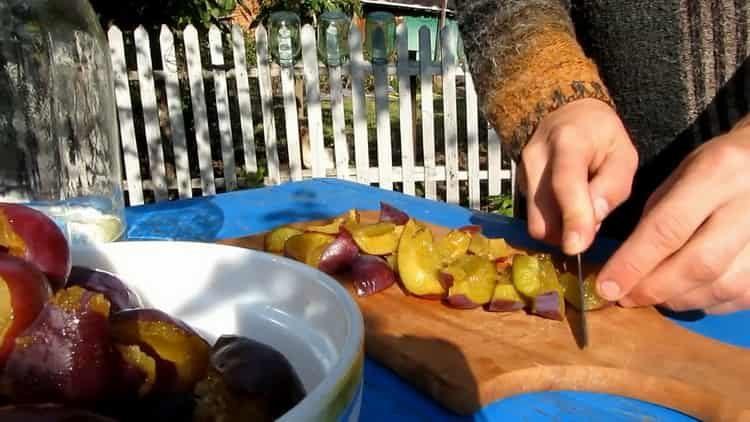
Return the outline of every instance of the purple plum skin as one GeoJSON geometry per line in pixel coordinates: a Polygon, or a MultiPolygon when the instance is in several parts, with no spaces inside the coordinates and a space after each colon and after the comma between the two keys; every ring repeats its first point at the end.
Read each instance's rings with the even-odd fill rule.
{"type": "Polygon", "coordinates": [[[538,294],[534,299],[533,308],[533,313],[542,317],[555,320],[562,321],[564,317],[560,311],[560,303],[563,299],[559,292],[555,291],[538,294]]]}
{"type": "Polygon", "coordinates": [[[35,321],[18,338],[14,348],[11,352],[2,375],[3,384],[10,386],[11,396],[16,403],[38,402],[43,401],[76,402],[96,400],[108,394],[109,382],[113,375],[114,361],[114,354],[110,337],[109,317],[92,308],[91,303],[95,293],[87,292],[82,295],[80,303],[73,309],[66,309],[51,301],[46,304],[35,321]]]}
{"type": "Polygon", "coordinates": [[[359,249],[352,237],[346,230],[342,230],[333,242],[327,246],[320,258],[318,269],[328,274],[335,274],[348,269],[353,261],[359,253],[359,249]]]}
{"type": "Polygon", "coordinates": [[[358,255],[352,262],[351,267],[351,274],[355,289],[359,296],[366,296],[374,294],[384,290],[396,283],[396,275],[385,260],[379,256],[367,255],[358,255]]]}
{"type": "Polygon", "coordinates": [[[407,223],[409,219],[408,214],[384,202],[380,202],[380,222],[391,222],[397,225],[403,225],[407,223]]]}
{"type": "Polygon", "coordinates": [[[216,371],[231,390],[254,401],[259,401],[259,404],[273,420],[277,419],[305,398],[306,392],[299,376],[284,355],[269,345],[244,337],[232,335],[226,335],[219,338],[212,349],[211,358],[211,368],[216,371]]]}
{"type": "Polygon", "coordinates": [[[109,301],[111,305],[111,311],[116,312],[127,309],[142,307],[142,303],[132,290],[121,280],[113,274],[100,270],[77,266],[73,266],[68,281],[68,285],[76,285],[91,291],[97,292],[103,294],[109,301]]]}

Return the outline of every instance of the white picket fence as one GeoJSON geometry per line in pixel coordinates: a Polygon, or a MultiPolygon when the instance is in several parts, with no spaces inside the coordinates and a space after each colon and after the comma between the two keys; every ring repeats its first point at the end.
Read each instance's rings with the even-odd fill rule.
{"type": "Polygon", "coordinates": [[[503,146],[491,128],[479,126],[476,96],[471,77],[456,61],[456,31],[449,29],[442,33],[440,62],[432,61],[430,33],[425,26],[419,31],[420,61],[409,59],[406,26],[400,23],[397,30],[398,61],[391,65],[374,65],[364,59],[362,35],[356,25],[352,25],[349,37],[350,61],[339,68],[320,65],[317,55],[315,30],[307,24],[301,31],[302,61],[295,69],[280,67],[269,60],[267,31],[261,26],[254,32],[258,67],[247,65],[245,37],[240,28],[235,26],[227,37],[231,41],[232,69],[226,67],[222,31],[212,26],[208,32],[208,64],[202,64],[200,34],[192,25],[181,31],[184,65],[178,59],[176,37],[181,34],[163,25],[157,43],[151,41],[148,32],[141,26],[132,33],[136,63],[126,63],[126,58],[134,55],[126,49],[125,34],[117,27],[110,28],[108,34],[112,57],[121,140],[124,158],[124,186],[131,206],[144,203],[146,191],[156,201],[166,200],[170,189],[180,198],[192,197],[195,189],[202,196],[237,189],[238,166],[235,161],[236,138],[241,139],[244,172],[256,173],[261,162],[267,165],[265,184],[270,185],[316,177],[336,177],[391,190],[397,182],[405,194],[417,195],[417,183],[427,198],[459,203],[461,191],[468,191],[468,206],[479,209],[483,195],[480,185],[486,180],[486,195],[493,196],[511,192],[503,191],[503,180],[510,180],[513,187],[515,168],[503,168],[503,146]],[[303,166],[294,84],[297,77],[304,79],[304,99],[311,152],[311,169],[303,166]],[[377,130],[377,166],[370,166],[365,82],[368,75],[374,75],[377,130]],[[393,165],[388,83],[391,76],[398,80],[400,165],[393,165]],[[275,79],[281,86],[288,163],[281,163],[273,105],[273,90],[275,79]],[[459,166],[457,81],[462,79],[465,87],[466,165],[459,166]],[[169,135],[173,149],[173,176],[169,177],[166,171],[164,135],[157,98],[157,87],[163,87],[159,97],[166,98],[169,135]],[[443,119],[444,159],[437,161],[433,98],[434,88],[442,89],[443,119]],[[206,84],[213,84],[221,154],[212,158],[206,84]],[[343,74],[350,76],[351,88],[353,145],[354,157],[350,157],[344,106],[343,74]],[[263,139],[256,144],[250,83],[257,83],[262,111],[263,139]],[[197,155],[189,154],[182,94],[189,90],[197,155]],[[323,121],[319,72],[328,71],[331,122],[323,121]],[[412,121],[421,112],[422,158],[417,162],[412,121]],[[324,124],[333,127],[333,163],[329,163],[324,140],[324,124]],[[137,83],[142,115],[136,116],[129,83],[133,80],[137,83]],[[419,110],[412,110],[411,90],[420,88],[419,110]],[[151,48],[158,48],[162,68],[154,70],[151,48]],[[145,148],[138,148],[136,126],[144,128],[145,148]],[[139,158],[148,157],[148,177],[142,174],[139,158]],[[231,108],[238,110],[239,128],[231,125],[231,108]],[[480,158],[480,130],[487,131],[486,144],[480,158]],[[229,84],[235,84],[236,95],[232,99],[228,93],[229,84]],[[434,75],[441,76],[442,86],[433,87],[434,75]],[[192,160],[197,160],[198,172],[190,172],[192,160]],[[462,180],[468,182],[468,189],[458,189],[462,180]],[[410,85],[412,76],[418,79],[419,87],[410,85]],[[222,177],[217,177],[216,163],[220,163],[222,177]],[[438,196],[438,185],[445,196],[438,196]],[[134,124],[140,117],[142,125],[134,124]]]}

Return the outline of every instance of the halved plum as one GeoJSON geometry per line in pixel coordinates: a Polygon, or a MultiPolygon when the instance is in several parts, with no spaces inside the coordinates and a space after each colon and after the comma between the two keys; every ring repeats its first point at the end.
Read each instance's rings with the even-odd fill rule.
{"type": "Polygon", "coordinates": [[[450,306],[463,309],[469,309],[478,307],[483,305],[489,303],[492,297],[496,282],[496,273],[495,268],[492,262],[485,258],[473,255],[463,255],[441,271],[442,273],[450,275],[452,282],[448,290],[448,295],[445,300],[450,306]]]}
{"type": "Polygon", "coordinates": [[[457,230],[453,230],[435,242],[435,249],[440,256],[441,262],[444,265],[449,264],[468,252],[469,246],[472,240],[472,235],[468,232],[457,230]]]}
{"type": "Polygon", "coordinates": [[[336,217],[321,223],[309,224],[305,226],[305,232],[319,233],[326,234],[334,235],[339,233],[341,227],[345,220],[343,217],[336,217]]]}
{"type": "Polygon", "coordinates": [[[469,253],[480,256],[483,256],[491,260],[495,260],[503,258],[507,258],[522,252],[508,244],[504,238],[488,238],[480,232],[474,232],[472,236],[471,242],[468,249],[469,253]]]}
{"type": "MultiPolygon", "coordinates": [[[[583,303],[584,311],[592,311],[604,308],[613,304],[599,295],[595,284],[596,272],[585,277],[583,285],[584,297],[583,303]]],[[[568,272],[565,272],[560,275],[559,280],[562,286],[566,302],[581,312],[580,295],[578,284],[578,277],[568,272]]]]}
{"type": "Polygon", "coordinates": [[[497,283],[495,287],[491,300],[487,307],[487,310],[493,312],[511,312],[520,310],[526,308],[526,303],[513,284],[497,283]]]}
{"type": "Polygon", "coordinates": [[[126,309],[142,307],[142,303],[136,294],[121,280],[115,275],[105,271],[78,266],[73,266],[68,281],[68,286],[79,286],[91,291],[103,294],[111,304],[111,311],[115,312],[126,309]]]}
{"type": "Polygon", "coordinates": [[[121,311],[113,314],[111,318],[112,336],[117,345],[136,345],[156,361],[156,379],[153,390],[159,392],[184,392],[192,390],[196,383],[205,376],[208,364],[210,346],[193,329],[183,322],[157,309],[140,308],[121,311]]]}
{"type": "Polygon", "coordinates": [[[231,335],[226,335],[219,338],[211,350],[210,369],[206,378],[198,384],[195,390],[198,400],[194,420],[199,422],[215,420],[217,408],[226,411],[229,420],[242,420],[263,422],[277,420],[304,399],[306,392],[299,376],[284,355],[270,346],[248,338],[231,335]]]}
{"type": "Polygon", "coordinates": [[[562,286],[558,279],[556,270],[553,263],[549,257],[543,255],[537,258],[540,265],[540,270],[541,286],[533,298],[532,313],[550,319],[559,320],[563,320],[565,316],[565,301],[562,286]]]}
{"type": "Polygon", "coordinates": [[[108,320],[110,304],[102,294],[91,292],[76,285],[59,291],[47,303],[33,323],[17,337],[2,374],[2,385],[6,393],[17,403],[52,401],[69,403],[94,401],[103,398],[109,393],[113,376],[113,351],[108,320]]]}
{"type": "Polygon", "coordinates": [[[432,232],[427,228],[420,225],[415,220],[410,219],[405,226],[397,249],[397,263],[400,277],[407,291],[416,296],[435,299],[443,297],[446,291],[439,277],[440,259],[434,248],[432,232]]]}
{"type": "Polygon", "coordinates": [[[303,231],[293,227],[287,226],[283,226],[275,229],[268,233],[264,237],[264,250],[271,253],[282,253],[284,250],[286,241],[292,237],[303,233],[303,231]]]}
{"type": "Polygon", "coordinates": [[[359,253],[359,248],[348,231],[342,230],[334,240],[325,247],[319,259],[318,269],[329,274],[334,274],[348,269],[359,253]]]}
{"type": "Polygon", "coordinates": [[[117,394],[123,397],[143,397],[152,391],[156,381],[156,360],[147,353],[142,350],[140,346],[136,345],[126,345],[116,344],[115,347],[117,353],[116,360],[117,385],[115,389],[117,394]]]}
{"type": "Polygon", "coordinates": [[[542,288],[542,271],[541,264],[538,258],[534,256],[524,255],[515,256],[511,269],[512,273],[512,281],[518,291],[527,298],[532,298],[537,295],[542,288]]]}
{"type": "Polygon", "coordinates": [[[401,234],[397,227],[394,223],[389,223],[380,223],[360,225],[352,229],[351,234],[358,247],[366,254],[375,255],[387,255],[392,253],[397,250],[401,234]]]}
{"type": "Polygon", "coordinates": [[[334,241],[335,237],[329,234],[315,233],[309,232],[290,237],[285,244],[285,256],[306,264],[315,268],[318,268],[322,255],[326,248],[334,241]]]}
{"type": "Polygon", "coordinates": [[[379,222],[389,222],[393,223],[397,225],[405,225],[409,220],[409,215],[401,210],[387,203],[380,201],[380,215],[379,222]]]}
{"type": "Polygon", "coordinates": [[[359,296],[365,296],[377,293],[388,288],[396,282],[396,276],[386,260],[379,256],[367,255],[359,255],[352,261],[351,268],[352,279],[356,291],[359,296]]]}
{"type": "Polygon", "coordinates": [[[0,368],[4,365],[7,358],[14,346],[16,338],[33,323],[44,307],[46,302],[52,295],[52,291],[47,279],[33,264],[10,255],[0,254],[0,368]]]}
{"type": "Polygon", "coordinates": [[[64,287],[71,268],[71,256],[68,242],[61,230],[53,220],[45,214],[33,208],[17,204],[0,203],[0,247],[12,255],[28,261],[35,265],[46,275],[53,290],[57,290],[64,287]]]}

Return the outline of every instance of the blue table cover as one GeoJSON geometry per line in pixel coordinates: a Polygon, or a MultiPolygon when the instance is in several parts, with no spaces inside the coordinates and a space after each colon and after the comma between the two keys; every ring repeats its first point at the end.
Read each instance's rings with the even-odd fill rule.
{"type": "MultiPolygon", "coordinates": [[[[546,247],[530,239],[522,222],[501,216],[479,212],[441,202],[433,201],[336,179],[315,179],[258,189],[237,191],[211,196],[132,207],[126,210],[127,227],[125,240],[168,240],[211,241],[257,233],[290,222],[331,217],[353,208],[378,210],[380,201],[385,201],[405,211],[413,217],[448,227],[458,227],[469,224],[480,224],[488,235],[502,236],[520,245],[542,249],[546,247]]],[[[361,421],[498,421],[505,420],[618,421],[689,421],[694,419],[678,412],[645,402],[603,394],[561,391],[523,394],[495,402],[470,416],[456,415],[413,388],[389,369],[367,358],[365,366],[365,385],[361,421]]],[[[669,314],[665,315],[690,330],[742,347],[750,347],[750,310],[723,316],[707,316],[697,313],[669,314]]],[[[587,254],[587,259],[604,260],[614,249],[617,244],[600,238],[587,254]]]]}

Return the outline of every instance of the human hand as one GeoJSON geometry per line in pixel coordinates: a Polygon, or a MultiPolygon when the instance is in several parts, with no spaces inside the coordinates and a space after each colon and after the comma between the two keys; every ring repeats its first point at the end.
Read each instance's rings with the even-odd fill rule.
{"type": "Polygon", "coordinates": [[[520,188],[527,198],[528,231],[532,237],[555,245],[561,244],[564,252],[571,255],[581,252],[589,247],[595,236],[598,226],[611,211],[622,203],[630,194],[633,179],[638,163],[637,153],[620,119],[610,105],[595,99],[582,99],[567,104],[546,116],[541,122],[521,154],[522,159],[517,171],[520,188]]]}
{"type": "Polygon", "coordinates": [[[663,304],[676,311],[701,309],[708,313],[727,313],[750,308],[750,187],[746,173],[750,164],[750,128],[741,128],[704,144],[685,159],[672,175],[651,195],[644,209],[643,217],[631,235],[613,255],[600,272],[597,281],[600,294],[610,300],[619,300],[620,304],[627,307],[663,304]]]}

